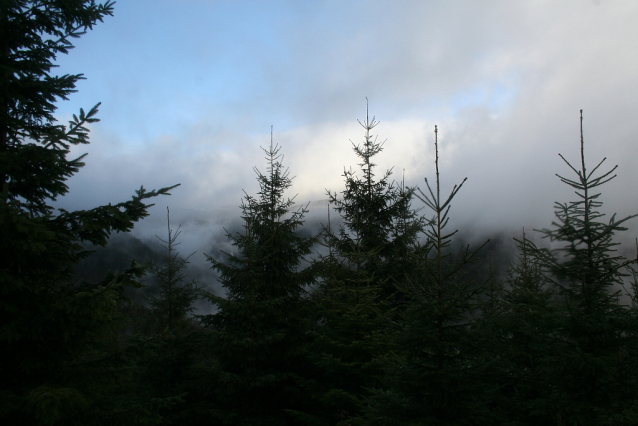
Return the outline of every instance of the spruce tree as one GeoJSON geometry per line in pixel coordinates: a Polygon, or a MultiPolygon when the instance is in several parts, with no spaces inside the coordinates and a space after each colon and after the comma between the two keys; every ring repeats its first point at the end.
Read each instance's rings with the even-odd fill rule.
{"type": "Polygon", "coordinates": [[[197,400],[197,390],[193,388],[192,376],[197,370],[197,363],[203,350],[202,340],[208,338],[190,315],[194,311],[193,303],[205,295],[195,279],[188,279],[186,270],[190,256],[183,258],[176,249],[179,244],[180,226],[174,232],[170,223],[170,212],[167,206],[167,239],[158,238],[166,252],[161,262],[154,262],[149,269],[157,284],[157,293],[147,299],[151,308],[136,307],[145,314],[141,326],[147,325],[145,330],[138,326],[132,339],[144,357],[138,362],[140,369],[140,387],[144,388],[156,398],[171,399],[178,404],[163,407],[160,412],[166,424],[179,423],[190,416],[190,406],[193,399],[197,400]]]}
{"type": "Polygon", "coordinates": [[[598,172],[606,157],[590,170],[586,166],[584,148],[582,109],[580,123],[580,165],[574,166],[559,154],[576,176],[572,179],[557,175],[562,182],[575,189],[577,201],[555,204],[555,221],[552,228],[541,230],[545,237],[556,244],[559,248],[535,250],[535,254],[541,258],[544,270],[551,275],[553,288],[559,298],[559,315],[556,333],[563,345],[560,352],[552,354],[551,369],[547,379],[551,384],[545,415],[550,419],[563,424],[586,425],[613,424],[634,424],[638,419],[638,388],[636,340],[637,323],[630,307],[620,302],[620,291],[634,261],[617,254],[618,243],[614,241],[614,234],[626,230],[625,223],[638,215],[633,215],[617,220],[615,213],[605,222],[601,207],[599,187],[615,178],[616,166],[606,172],[598,172]]]}
{"type": "Polygon", "coordinates": [[[149,270],[155,278],[158,286],[158,294],[150,296],[148,300],[153,312],[157,316],[161,329],[171,329],[176,327],[185,320],[187,315],[193,311],[193,303],[204,294],[194,279],[187,280],[186,269],[192,254],[183,259],[175,249],[179,244],[178,239],[181,233],[180,226],[174,233],[170,225],[170,212],[167,206],[167,240],[157,237],[159,241],[163,243],[166,254],[163,263],[154,263],[149,270]]]}
{"type": "Polygon", "coordinates": [[[212,356],[218,364],[214,381],[212,417],[226,424],[249,425],[283,425],[302,424],[312,417],[308,413],[314,409],[306,391],[307,381],[304,377],[308,367],[303,350],[309,336],[309,309],[306,288],[313,280],[312,270],[303,267],[304,257],[309,254],[316,239],[301,236],[297,233],[304,220],[305,207],[292,211],[294,200],[284,197],[284,192],[292,186],[292,179],[283,165],[279,146],[273,146],[272,141],[269,149],[264,149],[268,166],[265,174],[255,169],[260,188],[257,198],[247,194],[241,204],[244,231],[227,235],[237,251],[232,254],[227,253],[224,261],[207,256],[220,277],[225,296],[208,296],[217,309],[216,313],[203,317],[203,322],[212,332],[212,356]]]}
{"type": "Polygon", "coordinates": [[[358,121],[365,131],[363,144],[352,144],[354,152],[360,160],[361,176],[352,170],[344,171],[345,188],[339,197],[337,193],[328,192],[330,203],[341,216],[342,224],[336,234],[328,225],[323,234],[323,243],[328,249],[328,255],[321,257],[317,265],[321,279],[313,298],[317,316],[316,338],[311,350],[321,378],[320,400],[323,405],[324,419],[330,424],[348,424],[360,414],[368,388],[378,385],[382,372],[378,358],[391,350],[393,331],[389,325],[395,308],[404,301],[393,284],[409,269],[410,263],[406,261],[415,245],[422,223],[411,206],[413,190],[390,180],[393,170],[388,170],[379,179],[375,175],[374,157],[383,150],[383,143],[370,133],[380,123],[367,114],[364,122],[358,121]]]}
{"type": "Polygon", "coordinates": [[[147,192],[143,187],[128,201],[84,211],[55,210],[50,204],[68,191],[66,180],[80,170],[84,156],[68,158],[71,145],[88,144],[88,125],[97,121],[98,104],[85,113],[81,108],[67,126],[56,124],[53,116],[58,100],[67,98],[82,75],[51,76],[56,56],[72,49],[71,39],[78,37],[113,11],[113,2],[97,4],[93,1],[14,1],[3,2],[0,18],[0,241],[0,348],[4,361],[0,367],[0,421],[5,424],[121,424],[129,422],[158,420],[152,403],[139,398],[130,391],[131,377],[126,367],[127,352],[119,343],[117,323],[119,305],[124,299],[123,288],[135,284],[145,269],[136,264],[120,274],[111,274],[96,285],[74,282],[73,266],[89,253],[82,244],[105,245],[110,233],[130,230],[134,223],[147,215],[146,199],[168,192],[170,188],[147,192]]]}
{"type": "Polygon", "coordinates": [[[482,302],[487,290],[487,284],[479,281],[469,274],[468,267],[476,261],[480,247],[474,251],[464,246],[455,254],[451,249],[452,239],[457,231],[447,232],[451,203],[467,179],[455,186],[446,198],[441,198],[438,149],[438,132],[435,126],[435,156],[436,178],[434,190],[426,178],[427,194],[419,189],[417,196],[434,215],[427,223],[425,240],[413,254],[413,261],[416,266],[415,273],[407,275],[405,281],[394,283],[408,298],[406,309],[398,323],[400,330],[394,351],[385,357],[386,373],[383,386],[377,388],[369,399],[365,414],[368,424],[389,425],[422,424],[432,425],[495,424],[498,420],[488,407],[489,387],[484,384],[490,365],[486,358],[486,341],[482,328],[482,302]]]}
{"type": "Polygon", "coordinates": [[[344,171],[345,187],[341,195],[328,191],[330,203],[340,215],[343,222],[337,236],[326,235],[331,239],[330,243],[339,257],[347,257],[346,253],[359,252],[367,253],[367,260],[355,260],[356,267],[376,276],[376,282],[382,286],[386,296],[397,291],[389,278],[400,272],[405,272],[402,260],[415,244],[418,235],[422,229],[422,223],[411,206],[414,189],[390,180],[393,172],[391,168],[380,177],[376,177],[374,157],[383,151],[385,142],[380,142],[371,132],[379,123],[373,116],[370,120],[367,109],[365,122],[358,121],[365,131],[363,144],[352,143],[353,150],[360,160],[361,176],[351,169],[344,171]]]}

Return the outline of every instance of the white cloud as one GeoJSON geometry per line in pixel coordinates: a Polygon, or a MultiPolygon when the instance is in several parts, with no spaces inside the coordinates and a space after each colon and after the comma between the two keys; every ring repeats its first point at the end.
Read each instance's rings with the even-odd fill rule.
{"type": "Polygon", "coordinates": [[[375,131],[386,144],[377,161],[380,171],[394,166],[396,180],[404,173],[409,184],[422,184],[425,176],[433,178],[433,126],[438,124],[443,185],[447,190],[467,176],[468,181],[458,196],[451,215],[459,221],[493,229],[550,226],[553,202],[573,199],[572,190],[560,184],[554,173],[570,173],[556,153],[562,153],[570,160],[578,161],[579,109],[585,109],[586,154],[591,166],[606,155],[610,165],[620,164],[618,179],[603,189],[610,210],[628,214],[638,211],[636,158],[638,154],[638,79],[634,78],[638,63],[638,3],[616,0],[595,2],[569,1],[508,2],[498,0],[485,2],[359,1],[287,2],[251,9],[248,2],[180,2],[179,20],[167,14],[167,6],[154,8],[155,3],[117,10],[106,36],[99,43],[105,57],[134,58],[141,45],[149,51],[130,63],[92,65],[87,44],[79,47],[78,63],[66,62],[66,67],[85,72],[90,79],[79,88],[104,101],[102,121],[95,129],[86,169],[71,181],[73,195],[66,202],[84,207],[128,197],[141,183],[150,188],[183,183],[163,204],[178,209],[237,214],[242,191],[257,192],[252,167],[266,168],[259,146],[269,145],[271,124],[295,180],[290,196],[299,193],[298,201],[325,199],[325,188],[338,192],[343,188],[342,169],[358,163],[348,140],[359,143],[364,133],[355,120],[364,118],[366,95],[370,100],[370,113],[382,121],[375,131]],[[151,15],[153,24],[146,25],[137,13],[151,15]],[[207,15],[220,26],[204,25],[207,15]]]}

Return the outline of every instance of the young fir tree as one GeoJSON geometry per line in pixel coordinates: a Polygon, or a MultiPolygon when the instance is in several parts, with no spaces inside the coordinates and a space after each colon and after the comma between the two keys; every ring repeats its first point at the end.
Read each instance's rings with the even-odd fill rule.
{"type": "Polygon", "coordinates": [[[541,257],[543,269],[551,274],[553,290],[559,295],[558,311],[559,316],[555,334],[562,344],[559,352],[551,353],[550,368],[546,379],[549,383],[544,413],[547,420],[563,424],[586,425],[612,424],[616,425],[635,424],[638,419],[638,388],[636,340],[636,317],[632,315],[631,308],[620,301],[620,290],[624,279],[635,260],[629,260],[618,254],[616,248],[619,244],[613,241],[615,233],[626,230],[624,223],[638,215],[632,215],[619,220],[613,214],[607,223],[602,220],[605,215],[598,210],[603,206],[597,188],[615,178],[616,166],[604,173],[596,174],[605,158],[591,170],[586,168],[581,109],[580,136],[580,166],[575,167],[559,154],[576,176],[572,179],[557,175],[562,182],[575,189],[578,200],[567,203],[556,203],[556,219],[552,228],[540,231],[558,245],[557,249],[534,250],[535,255],[541,257]]]}
{"type": "Polygon", "coordinates": [[[265,175],[255,169],[260,188],[257,198],[246,195],[241,206],[244,232],[228,235],[237,251],[236,255],[226,253],[227,259],[223,261],[207,256],[220,275],[220,281],[226,293],[225,297],[209,296],[217,309],[216,313],[203,317],[203,321],[213,332],[212,350],[218,366],[211,412],[213,418],[226,424],[249,425],[282,425],[303,424],[311,418],[307,413],[315,409],[309,399],[304,376],[308,367],[303,349],[309,337],[309,307],[305,289],[313,281],[313,273],[309,268],[302,269],[304,257],[310,253],[315,240],[297,234],[306,213],[304,207],[292,212],[293,200],[283,196],[292,183],[288,170],[283,168],[280,148],[271,143],[270,149],[264,149],[268,166],[265,175]]]}
{"type": "Polygon", "coordinates": [[[395,277],[405,270],[406,264],[402,261],[414,246],[423,224],[410,204],[415,190],[390,180],[393,170],[387,170],[380,178],[376,178],[374,157],[382,152],[385,141],[380,143],[371,132],[379,123],[374,117],[370,120],[367,110],[365,123],[359,122],[365,131],[363,144],[357,145],[352,142],[353,149],[360,161],[361,177],[352,170],[344,170],[345,188],[339,197],[337,193],[328,192],[330,203],[341,216],[343,223],[337,236],[328,233],[329,243],[339,258],[346,258],[348,253],[358,252],[367,253],[366,258],[355,261],[356,267],[376,277],[376,282],[382,286],[386,296],[396,291],[389,277],[395,277]]]}
{"type": "Polygon", "coordinates": [[[145,333],[137,332],[138,345],[145,349],[143,359],[139,362],[141,369],[140,384],[147,387],[154,397],[179,399],[180,404],[164,407],[159,411],[165,423],[180,423],[191,414],[188,406],[192,403],[190,394],[198,392],[192,386],[192,375],[196,369],[199,356],[202,351],[202,339],[207,338],[193,318],[189,318],[189,314],[194,310],[193,303],[205,295],[194,279],[188,280],[186,270],[190,256],[182,258],[176,250],[181,232],[179,227],[174,232],[170,224],[170,212],[167,207],[167,239],[158,238],[164,245],[166,255],[161,263],[156,262],[149,268],[158,286],[158,293],[147,299],[150,305],[146,319],[150,330],[145,333]]]}
{"type": "Polygon", "coordinates": [[[149,269],[156,279],[158,286],[159,294],[148,298],[153,313],[157,316],[161,329],[172,329],[179,326],[193,310],[193,303],[203,295],[202,291],[194,279],[187,281],[186,268],[192,255],[185,258],[178,257],[180,252],[176,252],[177,241],[181,232],[179,227],[174,233],[170,226],[170,212],[167,206],[167,217],[168,235],[166,240],[157,237],[159,241],[165,244],[166,254],[163,264],[154,263],[149,269]]]}
{"type": "Polygon", "coordinates": [[[328,248],[329,254],[321,258],[317,265],[322,279],[314,295],[317,317],[316,339],[311,350],[321,378],[320,400],[323,405],[324,419],[328,424],[347,424],[359,414],[368,388],[377,385],[382,372],[377,359],[391,349],[392,332],[389,326],[392,306],[401,301],[393,282],[408,268],[406,259],[422,226],[410,206],[413,190],[390,181],[391,169],[379,179],[375,178],[373,157],[381,152],[384,146],[370,133],[379,123],[367,114],[366,119],[361,125],[365,130],[363,145],[353,145],[354,152],[361,160],[361,177],[351,170],[344,172],[345,188],[340,197],[329,192],[330,202],[341,216],[343,223],[336,236],[329,227],[324,233],[324,243],[328,248]]]}
{"type": "Polygon", "coordinates": [[[68,159],[71,145],[88,143],[87,124],[96,122],[97,106],[72,118],[68,127],[54,123],[55,102],[71,94],[82,75],[52,76],[53,60],[73,47],[69,39],[78,37],[112,12],[112,2],[97,4],[93,1],[15,1],[3,1],[0,23],[0,285],[0,350],[5,361],[0,366],[0,421],[4,424],[119,424],[158,420],[151,403],[132,395],[126,360],[117,335],[118,304],[123,300],[123,286],[135,284],[144,269],[135,265],[118,275],[111,274],[97,285],[73,282],[73,266],[88,254],[81,243],[105,245],[110,232],[131,230],[134,223],[147,215],[146,198],[168,193],[169,188],[148,192],[141,188],[130,201],[83,211],[55,211],[50,202],[68,192],[66,180],[80,170],[84,156],[68,159]]]}
{"type": "Polygon", "coordinates": [[[426,226],[426,240],[414,256],[413,260],[417,266],[416,273],[408,275],[406,281],[395,283],[409,300],[402,319],[397,322],[401,327],[395,351],[386,357],[386,375],[383,386],[376,390],[369,399],[365,415],[368,424],[389,425],[422,424],[435,425],[496,424],[498,420],[488,407],[489,389],[485,381],[489,365],[486,359],[486,341],[482,328],[481,312],[485,308],[481,303],[488,288],[487,283],[478,282],[468,274],[468,266],[477,260],[478,249],[472,252],[465,246],[455,255],[451,250],[452,238],[457,231],[449,232],[445,229],[449,220],[450,203],[460,190],[467,178],[459,185],[455,185],[447,198],[441,198],[438,156],[438,133],[435,127],[435,151],[436,185],[434,190],[426,178],[427,194],[419,190],[417,195],[435,215],[426,226]]]}

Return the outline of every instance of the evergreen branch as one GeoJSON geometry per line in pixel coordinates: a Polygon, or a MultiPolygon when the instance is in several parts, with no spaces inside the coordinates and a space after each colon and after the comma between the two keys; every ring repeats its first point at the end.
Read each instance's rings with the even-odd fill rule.
{"type": "Polygon", "coordinates": [[[583,179],[583,175],[580,171],[576,169],[567,161],[563,155],[559,153],[560,154],[558,154],[561,158],[581,179],[581,180],[583,179]]]}
{"type": "MultiPolygon", "coordinates": [[[[605,156],[594,168],[587,176],[586,179],[588,182],[589,180],[593,175],[598,168],[602,165],[607,158],[605,156]]],[[[604,175],[601,177],[603,177],[609,174],[615,170],[618,166],[615,166],[612,170],[608,172],[604,175]]]]}
{"type": "Polygon", "coordinates": [[[450,204],[450,203],[452,199],[458,192],[461,188],[463,184],[467,181],[467,177],[465,178],[464,178],[461,184],[457,186],[457,185],[454,186],[450,194],[445,202],[441,207],[441,209],[443,209],[450,204]]]}

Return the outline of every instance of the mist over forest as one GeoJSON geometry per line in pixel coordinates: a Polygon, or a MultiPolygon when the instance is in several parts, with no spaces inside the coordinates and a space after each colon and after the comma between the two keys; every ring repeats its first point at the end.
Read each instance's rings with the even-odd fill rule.
{"type": "MultiPolygon", "coordinates": [[[[234,254],[235,251],[225,232],[236,233],[242,230],[241,218],[237,218],[213,225],[206,222],[203,218],[190,220],[180,224],[174,223],[172,227],[175,231],[179,225],[182,232],[178,249],[181,257],[191,256],[186,270],[189,276],[197,280],[204,288],[216,294],[223,295],[223,291],[218,281],[219,276],[206,260],[204,253],[223,259],[226,253],[234,254]],[[220,228],[220,232],[214,233],[211,229],[220,228]],[[205,241],[202,243],[202,233],[205,241]]],[[[160,262],[166,254],[162,244],[155,235],[150,237],[127,234],[116,234],[111,237],[107,246],[103,248],[86,247],[96,251],[77,266],[78,275],[84,280],[99,281],[107,271],[122,271],[130,265],[131,258],[142,262],[149,261],[160,262]]],[[[463,246],[477,247],[490,240],[481,251],[482,262],[476,266],[478,273],[483,276],[487,276],[491,267],[495,279],[503,279],[515,258],[515,243],[513,239],[522,237],[522,227],[519,234],[473,232],[469,230],[460,230],[454,241],[454,250],[458,250],[463,246]]],[[[147,296],[157,291],[157,283],[153,276],[146,276],[143,280],[145,287],[131,292],[129,296],[137,302],[144,303],[147,296]]],[[[305,236],[314,236],[320,233],[327,221],[316,217],[311,212],[299,233],[305,236]]],[[[166,223],[154,223],[146,229],[158,229],[158,237],[166,239],[166,223]]],[[[201,302],[194,313],[199,314],[210,313],[211,306],[201,302]]],[[[327,216],[327,202],[309,203],[309,208],[314,206],[318,210],[323,209],[327,216]]],[[[318,253],[325,254],[325,249],[317,244],[315,254],[308,256],[308,260],[316,259],[318,253]]],[[[331,225],[338,228],[343,221],[332,213],[331,225]]],[[[171,215],[178,216],[173,209],[171,215]]],[[[528,238],[535,240],[532,233],[528,238]]]]}
{"type": "Polygon", "coordinates": [[[0,424],[14,425],[459,426],[628,426],[638,424],[638,270],[637,123],[638,3],[614,1],[514,2],[408,1],[154,1],[8,0],[0,8],[0,354],[0,424]]]}
{"type": "MultiPolygon", "coordinates": [[[[239,204],[243,195],[251,193],[243,189],[236,194],[237,205],[226,205],[208,210],[183,207],[177,203],[173,205],[170,200],[150,209],[153,214],[137,225],[130,235],[115,235],[107,247],[99,249],[82,264],[97,266],[100,273],[126,269],[131,257],[140,261],[161,259],[164,250],[158,238],[166,238],[166,218],[161,209],[170,208],[174,229],[181,228],[179,253],[183,256],[189,255],[188,273],[207,289],[217,294],[223,294],[218,281],[218,276],[206,260],[205,253],[223,260],[227,253],[234,254],[236,250],[228,236],[242,232],[243,225],[239,204]]],[[[459,232],[454,239],[455,249],[465,246],[477,247],[489,241],[481,251],[482,264],[480,268],[484,274],[491,266],[496,277],[503,279],[516,255],[514,239],[521,239],[524,231],[527,238],[540,246],[552,247],[552,242],[539,231],[550,227],[555,218],[552,204],[546,206],[546,214],[541,214],[537,221],[524,214],[517,226],[513,226],[515,219],[511,217],[518,209],[512,205],[512,215],[499,226],[491,220],[487,224],[482,213],[472,208],[464,198],[473,199],[472,194],[461,193],[455,203],[450,216],[450,226],[459,232]]],[[[296,232],[306,237],[319,235],[330,223],[334,230],[343,225],[343,220],[330,204],[328,198],[317,201],[300,201],[294,184],[285,196],[294,197],[295,204],[293,210],[307,208],[303,224],[296,232]]],[[[630,223],[629,231],[616,236],[620,254],[628,258],[635,257],[636,224],[630,223]]],[[[602,211],[609,216],[615,214],[607,204],[622,205],[614,202],[606,191],[603,196],[606,203],[602,211]]],[[[415,198],[412,202],[414,208],[428,218],[422,202],[415,198]]],[[[402,179],[395,166],[388,166],[393,181],[402,179]]],[[[153,292],[155,283],[148,277],[145,281],[147,288],[140,293],[153,292]]],[[[262,159],[261,164],[245,165],[245,170],[264,169],[265,165],[262,159]]],[[[316,245],[314,254],[308,256],[308,260],[316,259],[318,254],[323,254],[321,245],[316,245]]],[[[555,174],[564,174],[567,167],[563,162],[563,169],[551,174],[557,185],[561,182],[555,174]]],[[[465,188],[481,186],[481,182],[473,182],[471,175],[465,188]]],[[[337,193],[344,190],[338,187],[326,189],[337,193]]],[[[83,275],[87,268],[81,265],[79,272],[83,275]]],[[[342,169],[356,169],[356,163],[342,169]]],[[[206,311],[208,307],[201,305],[198,309],[206,311]]],[[[380,152],[379,157],[387,156],[386,152],[380,152]]],[[[623,170],[618,170],[621,181],[623,170]]],[[[533,212],[540,211],[540,207],[536,206],[533,212]]],[[[254,183],[246,186],[254,189],[254,183]]],[[[444,183],[450,180],[443,176],[444,183]]],[[[422,181],[416,186],[423,187],[422,181]]],[[[179,188],[175,191],[181,191],[186,188],[179,188]]],[[[352,138],[348,143],[352,146],[352,138]]]]}

